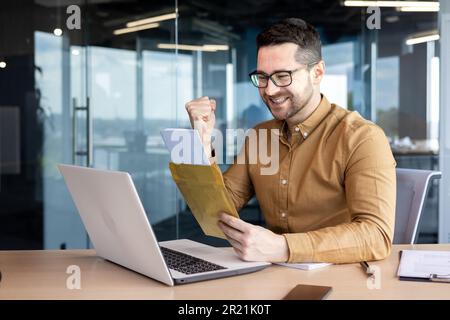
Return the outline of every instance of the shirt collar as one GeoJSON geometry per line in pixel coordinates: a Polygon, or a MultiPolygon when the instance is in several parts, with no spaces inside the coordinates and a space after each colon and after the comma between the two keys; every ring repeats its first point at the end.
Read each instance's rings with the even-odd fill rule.
{"type": "Polygon", "coordinates": [[[321,95],[322,96],[321,101],[318,106],[308,118],[301,123],[297,124],[295,127],[299,128],[299,130],[304,137],[308,136],[322,121],[328,114],[331,109],[331,105],[325,96],[321,95]]]}

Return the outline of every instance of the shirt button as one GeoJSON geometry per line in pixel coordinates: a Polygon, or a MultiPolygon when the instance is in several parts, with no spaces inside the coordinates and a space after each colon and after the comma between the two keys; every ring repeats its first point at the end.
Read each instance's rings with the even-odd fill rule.
{"type": "Polygon", "coordinates": [[[308,135],[308,134],[306,131],[303,135],[305,139],[308,135]]]}
{"type": "Polygon", "coordinates": [[[294,128],[295,132],[299,132],[300,130],[300,128],[296,127],[294,128]]]}
{"type": "Polygon", "coordinates": [[[284,218],[286,217],[286,213],[285,212],[281,212],[281,217],[284,218]]]}
{"type": "Polygon", "coordinates": [[[282,179],[281,181],[282,185],[286,185],[288,181],[286,179],[282,179]]]}

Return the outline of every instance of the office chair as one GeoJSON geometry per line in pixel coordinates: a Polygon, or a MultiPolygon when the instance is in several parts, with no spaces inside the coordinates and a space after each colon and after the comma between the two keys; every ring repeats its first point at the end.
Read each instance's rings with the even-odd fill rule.
{"type": "Polygon", "coordinates": [[[397,191],[395,228],[393,244],[413,244],[416,240],[418,225],[431,179],[440,179],[442,175],[441,172],[437,171],[409,169],[402,169],[398,168],[396,171],[397,177],[397,191]]]}

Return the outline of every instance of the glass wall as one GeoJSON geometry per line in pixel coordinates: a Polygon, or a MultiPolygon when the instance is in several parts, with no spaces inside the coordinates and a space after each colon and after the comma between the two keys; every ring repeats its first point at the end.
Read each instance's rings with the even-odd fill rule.
{"type": "Polygon", "coordinates": [[[192,98],[192,89],[182,92],[177,90],[178,83],[182,81],[187,88],[192,87],[192,58],[178,53],[173,50],[162,50],[157,48],[157,44],[162,43],[174,46],[176,27],[175,2],[166,1],[164,6],[143,2],[139,9],[120,2],[101,5],[88,2],[89,26],[92,34],[100,33],[98,37],[90,37],[87,49],[89,53],[88,70],[88,89],[92,113],[92,127],[93,167],[130,172],[148,217],[154,228],[159,240],[176,239],[178,230],[178,214],[183,204],[180,200],[168,169],[169,156],[163,145],[159,130],[180,125],[180,101],[192,98]],[[137,32],[130,32],[129,24],[137,23],[139,28],[142,19],[163,15],[173,15],[152,25],[144,24],[144,29],[137,32]],[[107,18],[97,17],[100,10],[107,18]]]}
{"type": "MultiPolygon", "coordinates": [[[[439,100],[434,99],[438,86],[438,42],[429,42],[411,46],[405,44],[405,40],[415,34],[436,28],[437,13],[398,12],[395,8],[381,10],[381,29],[367,29],[366,22],[368,15],[364,9],[343,7],[340,2],[285,1],[281,7],[278,1],[210,1],[206,0],[112,1],[86,0],[80,3],[80,29],[70,29],[67,23],[71,17],[66,1],[21,0],[4,2],[0,16],[0,61],[6,61],[6,67],[0,68],[0,249],[67,248],[90,248],[89,239],[57,167],[59,162],[127,172],[131,174],[147,214],[159,240],[186,238],[222,245],[226,242],[204,236],[172,181],[168,167],[169,158],[159,132],[166,127],[190,127],[184,104],[195,97],[208,96],[217,100],[216,126],[226,138],[226,129],[247,129],[272,117],[249,80],[247,74],[256,68],[256,35],[269,24],[286,17],[301,17],[317,27],[321,35],[326,71],[320,90],[334,103],[359,113],[380,125],[390,139],[399,167],[437,168],[437,128],[439,100]]],[[[427,214],[421,226],[423,241],[435,241],[437,230],[437,190],[432,189],[427,204],[427,214]]],[[[248,222],[264,224],[255,198],[240,213],[248,222]]],[[[228,136],[223,153],[229,163],[240,146],[240,141],[228,136]]]]}
{"type": "MultiPolygon", "coordinates": [[[[439,41],[420,42],[416,44],[409,44],[410,40],[424,35],[437,33],[438,12],[402,12],[394,8],[382,8],[381,13],[381,28],[368,32],[363,33],[364,42],[371,42],[374,49],[371,61],[372,71],[371,92],[370,96],[372,104],[371,117],[383,129],[390,140],[392,149],[397,162],[397,167],[433,170],[439,170],[438,156],[439,152],[439,66],[438,47],[439,41]]],[[[439,181],[434,181],[429,191],[425,205],[424,215],[420,223],[418,242],[428,243],[437,242],[438,220],[438,191],[439,181]]]]}

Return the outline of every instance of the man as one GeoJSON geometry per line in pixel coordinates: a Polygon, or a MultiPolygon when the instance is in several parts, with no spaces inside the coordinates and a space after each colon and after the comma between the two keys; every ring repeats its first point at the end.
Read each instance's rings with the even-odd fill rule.
{"type": "MultiPolygon", "coordinates": [[[[228,192],[238,210],[242,208],[252,196],[256,195],[269,229],[250,224],[226,214],[221,214],[219,225],[236,252],[242,259],[250,261],[291,262],[322,262],[345,263],[382,259],[389,255],[393,238],[396,192],[395,162],[385,135],[381,129],[358,114],[329,103],[325,96],[320,94],[320,83],[326,70],[321,55],[321,45],[318,33],[313,27],[300,19],[290,18],[273,25],[257,36],[257,70],[251,74],[251,79],[275,119],[257,125],[255,129],[279,129],[279,171],[273,175],[261,175],[260,164],[233,164],[223,175],[228,192]]],[[[214,127],[216,102],[206,96],[186,103],[192,126],[200,129],[205,149],[211,154],[211,134],[214,127]]],[[[246,143],[241,152],[249,152],[246,143]]]]}

